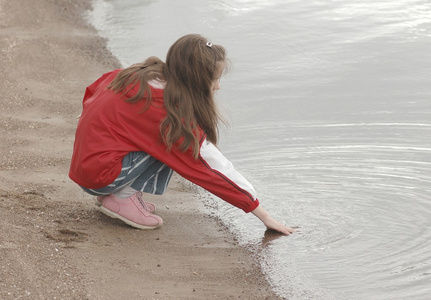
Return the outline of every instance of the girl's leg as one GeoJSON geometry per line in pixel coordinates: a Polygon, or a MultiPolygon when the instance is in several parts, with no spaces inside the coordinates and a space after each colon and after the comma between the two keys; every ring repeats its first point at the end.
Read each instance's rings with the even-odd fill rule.
{"type": "Polygon", "coordinates": [[[118,198],[126,198],[132,195],[137,191],[141,191],[153,194],[163,194],[167,187],[173,173],[171,169],[164,164],[153,157],[143,152],[130,152],[123,160],[121,172],[115,181],[106,187],[99,189],[89,189],[82,187],[83,190],[92,195],[98,196],[102,196],[110,194],[116,194],[118,198]]]}
{"type": "Polygon", "coordinates": [[[158,227],[163,224],[163,220],[159,216],[151,214],[155,209],[154,204],[142,201],[141,194],[142,191],[154,194],[161,194],[165,191],[173,173],[171,169],[164,164],[153,157],[143,152],[131,152],[123,160],[121,173],[113,183],[99,190],[82,188],[89,193],[98,196],[98,203],[102,212],[111,217],[120,219],[126,223],[134,227],[144,229],[150,229],[158,227]]]}
{"type": "Polygon", "coordinates": [[[159,195],[163,194],[167,187],[170,180],[172,176],[173,172],[168,166],[164,164],[159,161],[155,161],[150,167],[147,172],[142,174],[131,183],[130,187],[139,191],[159,195]]]}

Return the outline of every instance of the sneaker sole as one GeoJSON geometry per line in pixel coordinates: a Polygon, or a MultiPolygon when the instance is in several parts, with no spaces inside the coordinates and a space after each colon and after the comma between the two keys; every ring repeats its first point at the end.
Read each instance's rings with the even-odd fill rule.
{"type": "Polygon", "coordinates": [[[99,210],[106,215],[112,218],[116,218],[121,220],[127,224],[135,228],[142,229],[146,229],[148,230],[157,228],[161,226],[162,225],[154,226],[156,227],[142,225],[135,223],[113,212],[109,210],[102,206],[100,206],[99,210]]]}

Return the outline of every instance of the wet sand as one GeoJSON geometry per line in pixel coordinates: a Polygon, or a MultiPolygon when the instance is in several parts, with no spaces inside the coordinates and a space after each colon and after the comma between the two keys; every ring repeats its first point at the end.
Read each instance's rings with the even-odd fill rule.
{"type": "Polygon", "coordinates": [[[0,235],[0,299],[276,299],[259,268],[259,264],[250,252],[237,245],[234,238],[214,219],[204,214],[198,194],[178,177],[174,178],[168,193],[162,196],[147,196],[148,200],[157,203],[158,213],[166,221],[161,229],[147,231],[137,230],[102,214],[97,210],[92,197],[83,193],[67,176],[76,125],[81,108],[81,101],[85,88],[103,73],[120,66],[118,62],[105,47],[105,41],[82,19],[82,12],[91,8],[90,1],[21,0],[17,1],[0,0],[1,95],[0,100],[0,223],[2,231],[0,235]]]}

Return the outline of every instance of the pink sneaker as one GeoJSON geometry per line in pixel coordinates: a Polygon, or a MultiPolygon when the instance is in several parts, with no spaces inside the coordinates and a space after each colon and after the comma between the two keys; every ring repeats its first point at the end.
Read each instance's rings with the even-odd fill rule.
{"type": "Polygon", "coordinates": [[[119,199],[112,195],[108,195],[103,197],[102,201],[102,205],[100,207],[100,211],[109,216],[113,218],[117,218],[123,221],[129,225],[136,228],[143,229],[153,229],[158,227],[163,224],[163,220],[159,216],[152,214],[145,208],[145,204],[141,197],[140,193],[137,193],[126,199],[119,199]]]}
{"type": "MultiPolygon", "coordinates": [[[[156,211],[156,205],[150,202],[144,201],[145,207],[150,213],[152,213],[156,211]]],[[[103,198],[107,196],[108,195],[103,195],[105,196],[97,196],[95,202],[96,205],[100,207],[102,204],[103,198]]]]}

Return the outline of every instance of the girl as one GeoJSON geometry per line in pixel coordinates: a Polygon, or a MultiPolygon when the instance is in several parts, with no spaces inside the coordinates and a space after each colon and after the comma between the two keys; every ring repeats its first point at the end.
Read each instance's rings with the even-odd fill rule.
{"type": "Polygon", "coordinates": [[[136,64],[122,70],[115,70],[104,75],[87,87],[83,101],[83,111],[77,127],[73,153],[69,175],[85,192],[96,196],[102,212],[112,217],[117,218],[136,228],[149,229],[161,226],[163,222],[160,217],[154,214],[155,205],[142,199],[142,193],[163,194],[174,171],[187,179],[246,212],[251,212],[269,228],[288,235],[294,230],[276,221],[260,206],[254,189],[249,182],[236,171],[231,164],[216,148],[218,133],[217,125],[220,119],[214,100],[214,92],[221,88],[219,80],[227,66],[225,49],[221,46],[212,44],[200,35],[186,35],[177,40],[169,49],[165,63],[155,57],[148,58],[145,62],[136,64]]]}

